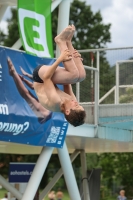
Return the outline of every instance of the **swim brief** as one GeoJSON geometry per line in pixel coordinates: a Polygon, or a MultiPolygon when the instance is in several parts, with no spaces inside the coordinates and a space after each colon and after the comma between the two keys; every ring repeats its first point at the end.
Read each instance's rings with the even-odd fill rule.
{"type": "Polygon", "coordinates": [[[38,73],[39,69],[44,65],[40,65],[36,67],[33,72],[33,79],[34,81],[39,83],[43,83],[43,80],[39,77],[38,73]]]}

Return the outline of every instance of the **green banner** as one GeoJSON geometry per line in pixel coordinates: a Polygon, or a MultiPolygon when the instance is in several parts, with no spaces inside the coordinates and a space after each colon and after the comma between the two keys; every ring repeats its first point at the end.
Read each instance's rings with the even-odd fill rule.
{"type": "Polygon", "coordinates": [[[18,13],[19,25],[20,35],[23,45],[24,48],[27,53],[41,57],[53,57],[53,44],[52,40],[51,21],[51,1],[53,0],[18,0],[18,13]]]}

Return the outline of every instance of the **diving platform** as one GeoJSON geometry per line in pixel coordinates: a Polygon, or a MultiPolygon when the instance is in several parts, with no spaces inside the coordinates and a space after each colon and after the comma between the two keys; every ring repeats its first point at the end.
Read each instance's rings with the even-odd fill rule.
{"type": "MultiPolygon", "coordinates": [[[[86,153],[92,153],[115,152],[129,152],[133,151],[133,104],[111,105],[113,104],[99,105],[99,125],[94,125],[93,117],[90,113],[91,113],[92,106],[86,104],[83,105],[85,109],[87,114],[86,123],[79,127],[74,127],[70,124],[68,127],[66,139],[66,143],[69,153],[72,153],[75,149],[79,150],[84,149],[86,153]]],[[[8,142],[0,141],[0,153],[10,153],[15,154],[17,151],[17,154],[40,154],[41,150],[42,150],[42,146],[34,146],[8,142]]],[[[52,153],[57,153],[56,148],[52,153]]]]}

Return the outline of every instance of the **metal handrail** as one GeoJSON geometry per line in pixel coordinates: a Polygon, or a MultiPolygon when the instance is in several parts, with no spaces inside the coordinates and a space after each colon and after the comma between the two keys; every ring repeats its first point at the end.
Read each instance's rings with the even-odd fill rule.
{"type": "Polygon", "coordinates": [[[115,50],[128,49],[133,49],[133,45],[132,47],[126,47],[112,48],[104,48],[94,49],[90,49],[78,50],[78,52],[83,53],[92,52],[96,52],[99,51],[97,52],[111,50],[115,50]]]}
{"type": "Polygon", "coordinates": [[[115,86],[109,90],[100,100],[99,98],[99,103],[100,103],[104,100],[115,90],[116,86],[115,86]]]}
{"type": "MultiPolygon", "coordinates": [[[[98,112],[99,114],[98,109],[98,105],[99,101],[98,97],[99,99],[98,90],[98,86],[99,74],[99,70],[97,68],[91,67],[84,65],[84,68],[91,71],[94,71],[95,75],[95,87],[94,85],[95,89],[94,99],[95,97],[94,102],[95,100],[94,109],[94,124],[97,125],[98,123],[98,112]]],[[[80,94],[79,96],[80,90],[79,92],[80,85],[81,84],[77,83],[78,89],[76,89],[76,97],[79,101],[79,98],[80,94]]]]}
{"type": "MultiPolygon", "coordinates": [[[[116,90],[116,86],[112,87],[103,97],[100,98],[102,99],[99,99],[99,104],[105,100],[112,92],[116,90]]],[[[133,85],[119,85],[119,88],[125,88],[127,87],[130,88],[128,87],[133,88],[133,85]]],[[[95,102],[80,102],[80,104],[90,104],[90,105],[94,103],[95,102]]],[[[114,98],[115,100],[116,98],[116,92],[114,98]]],[[[114,101],[114,104],[116,104],[116,101],[114,101]]]]}

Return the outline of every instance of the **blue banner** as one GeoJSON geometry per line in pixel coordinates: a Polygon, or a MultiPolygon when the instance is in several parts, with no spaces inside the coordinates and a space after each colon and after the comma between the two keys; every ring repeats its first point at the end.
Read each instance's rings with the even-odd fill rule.
{"type": "MultiPolygon", "coordinates": [[[[35,56],[29,55],[23,52],[0,47],[0,140],[2,141],[19,143],[31,145],[42,146],[47,146],[59,148],[62,148],[65,138],[68,126],[68,123],[62,113],[57,113],[51,112],[45,109],[39,102],[32,86],[33,82],[27,74],[31,75],[35,67],[41,64],[47,65],[51,65],[55,60],[50,58],[40,58],[35,56]],[[7,60],[9,56],[14,66],[14,69],[10,69],[7,60]]],[[[60,84],[58,87],[63,88],[60,84]]]]}
{"type": "Polygon", "coordinates": [[[9,168],[9,182],[12,183],[28,183],[29,180],[34,168],[35,164],[36,163],[10,163],[9,168]]]}

